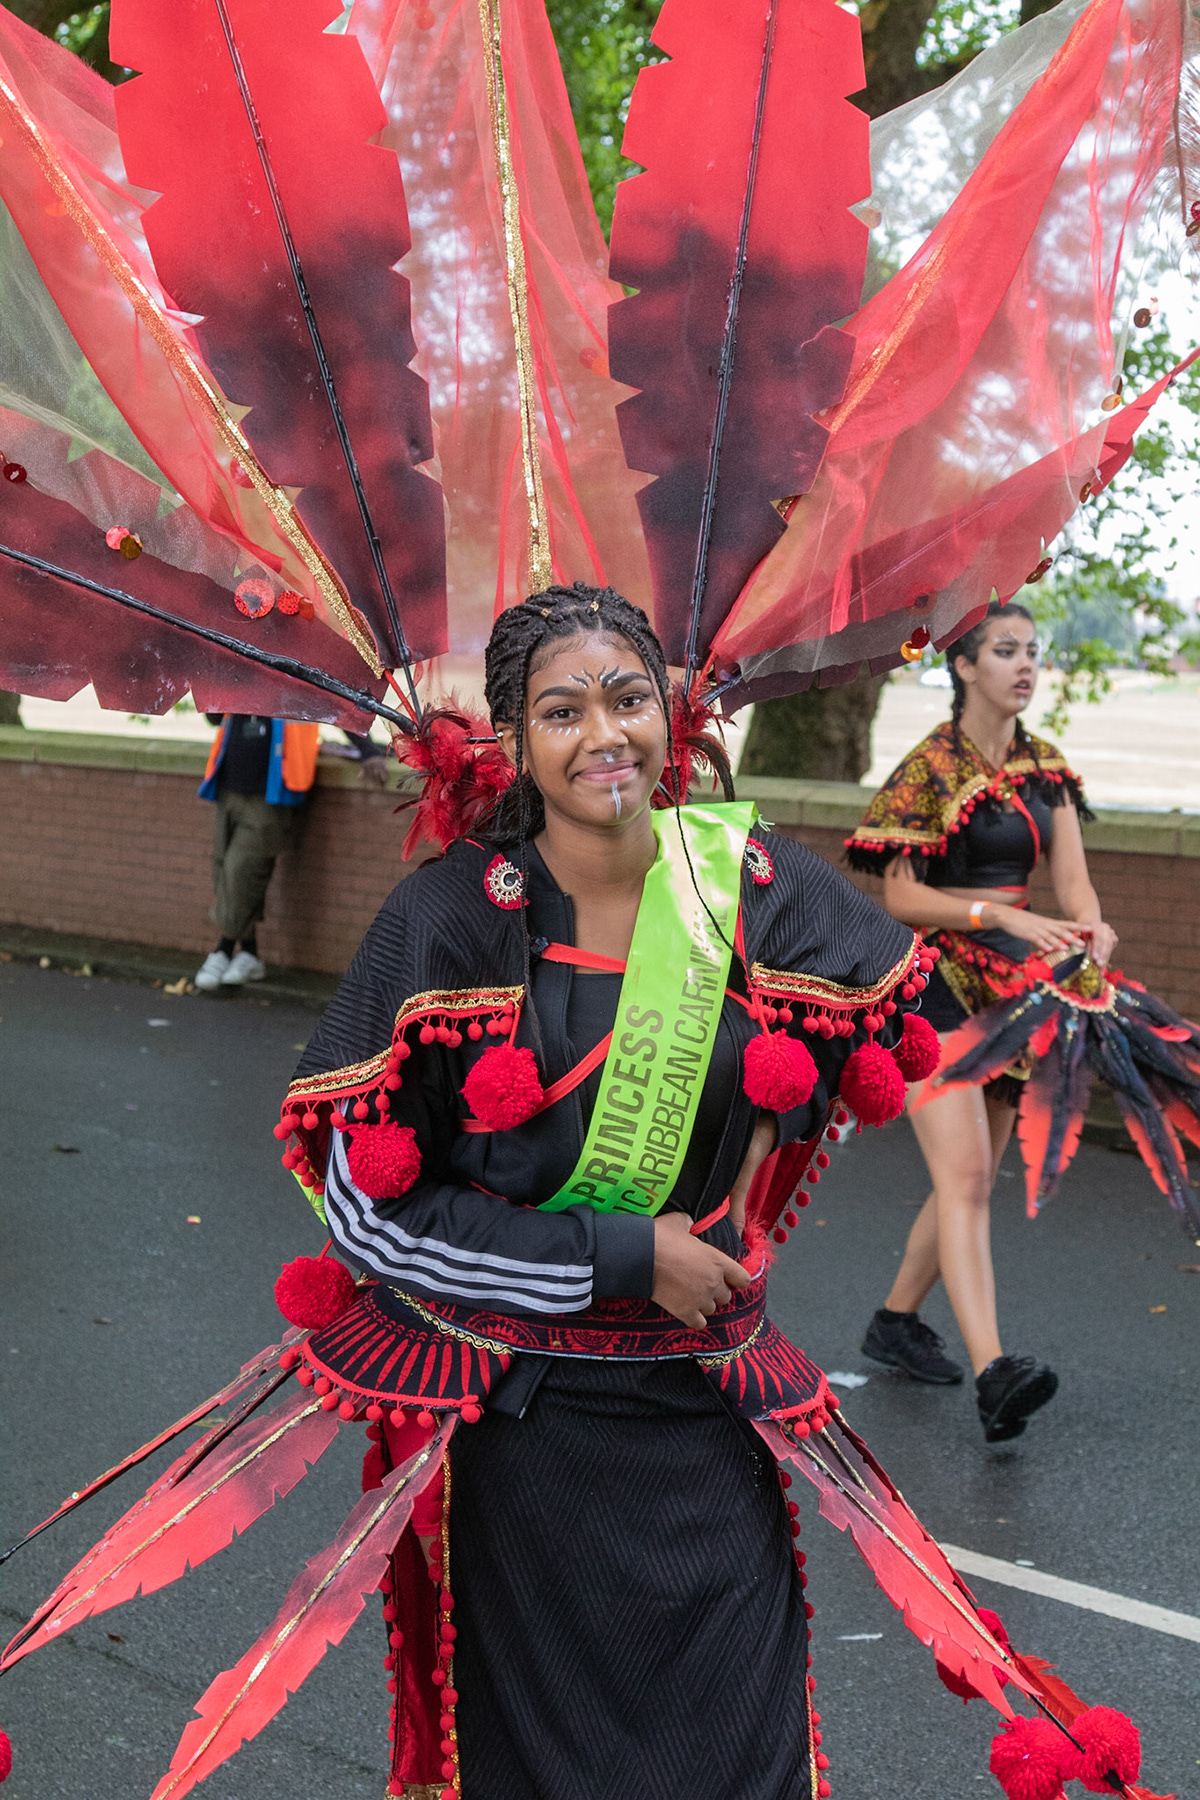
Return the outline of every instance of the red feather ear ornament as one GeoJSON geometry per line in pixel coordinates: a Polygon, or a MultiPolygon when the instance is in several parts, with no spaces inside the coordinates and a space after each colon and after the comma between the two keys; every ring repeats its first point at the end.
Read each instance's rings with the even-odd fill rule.
{"type": "Polygon", "coordinates": [[[733,801],[735,794],[730,760],[720,735],[721,727],[711,711],[711,697],[702,693],[702,682],[697,679],[688,690],[678,681],[671,686],[671,765],[674,787],[670,800],[685,801],[696,774],[697,764],[705,769],[722,791],[724,800],[733,801]]]}
{"type": "Polygon", "coordinates": [[[416,806],[416,813],[401,850],[406,861],[422,842],[431,841],[443,852],[453,840],[468,833],[514,778],[516,772],[500,747],[487,720],[453,705],[425,712],[414,736],[396,739],[396,753],[401,764],[420,775],[423,783],[420,798],[403,802],[401,807],[416,806]]]}

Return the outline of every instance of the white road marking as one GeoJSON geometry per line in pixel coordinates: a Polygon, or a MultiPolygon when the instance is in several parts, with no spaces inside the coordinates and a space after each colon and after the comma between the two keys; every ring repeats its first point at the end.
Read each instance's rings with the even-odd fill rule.
{"type": "Polygon", "coordinates": [[[836,1641],[849,1642],[862,1642],[881,1641],[883,1633],[858,1633],[839,1635],[836,1641]]]}
{"type": "Polygon", "coordinates": [[[832,1385],[844,1387],[851,1390],[867,1385],[870,1377],[866,1375],[842,1371],[829,1371],[825,1377],[832,1385]]]}
{"type": "Polygon", "coordinates": [[[941,1547],[950,1564],[963,1575],[1001,1584],[1140,1625],[1159,1632],[1200,1643],[1200,1618],[1106,1591],[952,1545],[942,1543],[941,1547]]]}

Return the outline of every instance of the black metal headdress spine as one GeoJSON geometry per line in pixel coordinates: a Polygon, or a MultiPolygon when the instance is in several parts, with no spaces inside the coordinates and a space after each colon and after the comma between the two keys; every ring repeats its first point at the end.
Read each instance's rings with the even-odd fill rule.
{"type": "Polygon", "coordinates": [[[684,692],[689,695],[696,667],[701,613],[707,579],[708,560],[719,479],[722,446],[734,369],[738,319],[746,264],[750,222],[757,172],[768,82],[773,53],[778,0],[771,0],[768,15],[737,247],[730,284],[718,371],[717,403],[710,444],[690,602],[684,685],[684,692]]]}
{"type": "Polygon", "coordinates": [[[401,662],[415,716],[420,721],[421,709],[412,670],[413,663],[356,457],[348,431],[304,273],[232,27],[225,0],[214,0],[242,104],[248,121],[330,409],[367,540],[378,584],[401,658],[401,662]]]}
{"type": "Polygon", "coordinates": [[[44,576],[56,578],[78,588],[106,598],[150,618],[296,680],[330,693],[395,725],[411,736],[414,730],[413,722],[403,714],[377,700],[368,692],[355,688],[322,670],[314,668],[296,659],[265,650],[212,628],[171,615],[132,595],[0,542],[0,556],[27,567],[44,576]]]}

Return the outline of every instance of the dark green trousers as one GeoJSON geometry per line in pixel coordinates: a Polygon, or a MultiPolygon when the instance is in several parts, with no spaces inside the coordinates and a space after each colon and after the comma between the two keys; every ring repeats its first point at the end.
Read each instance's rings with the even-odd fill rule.
{"type": "Polygon", "coordinates": [[[240,940],[263,916],[266,893],[278,856],[298,843],[304,807],[269,805],[265,798],[224,791],[218,795],[214,830],[213,871],[216,919],[220,936],[240,940]]]}

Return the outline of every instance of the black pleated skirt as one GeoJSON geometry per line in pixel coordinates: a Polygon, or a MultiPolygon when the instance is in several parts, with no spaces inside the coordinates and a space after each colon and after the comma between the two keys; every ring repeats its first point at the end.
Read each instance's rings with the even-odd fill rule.
{"type": "Polygon", "coordinates": [[[785,1507],[771,1456],[690,1361],[618,1364],[555,1358],[522,1419],[495,1411],[456,1434],[452,1447],[449,1569],[455,1598],[457,1719],[463,1800],[809,1800],[806,1691],[807,1626],[785,1507]]]}

